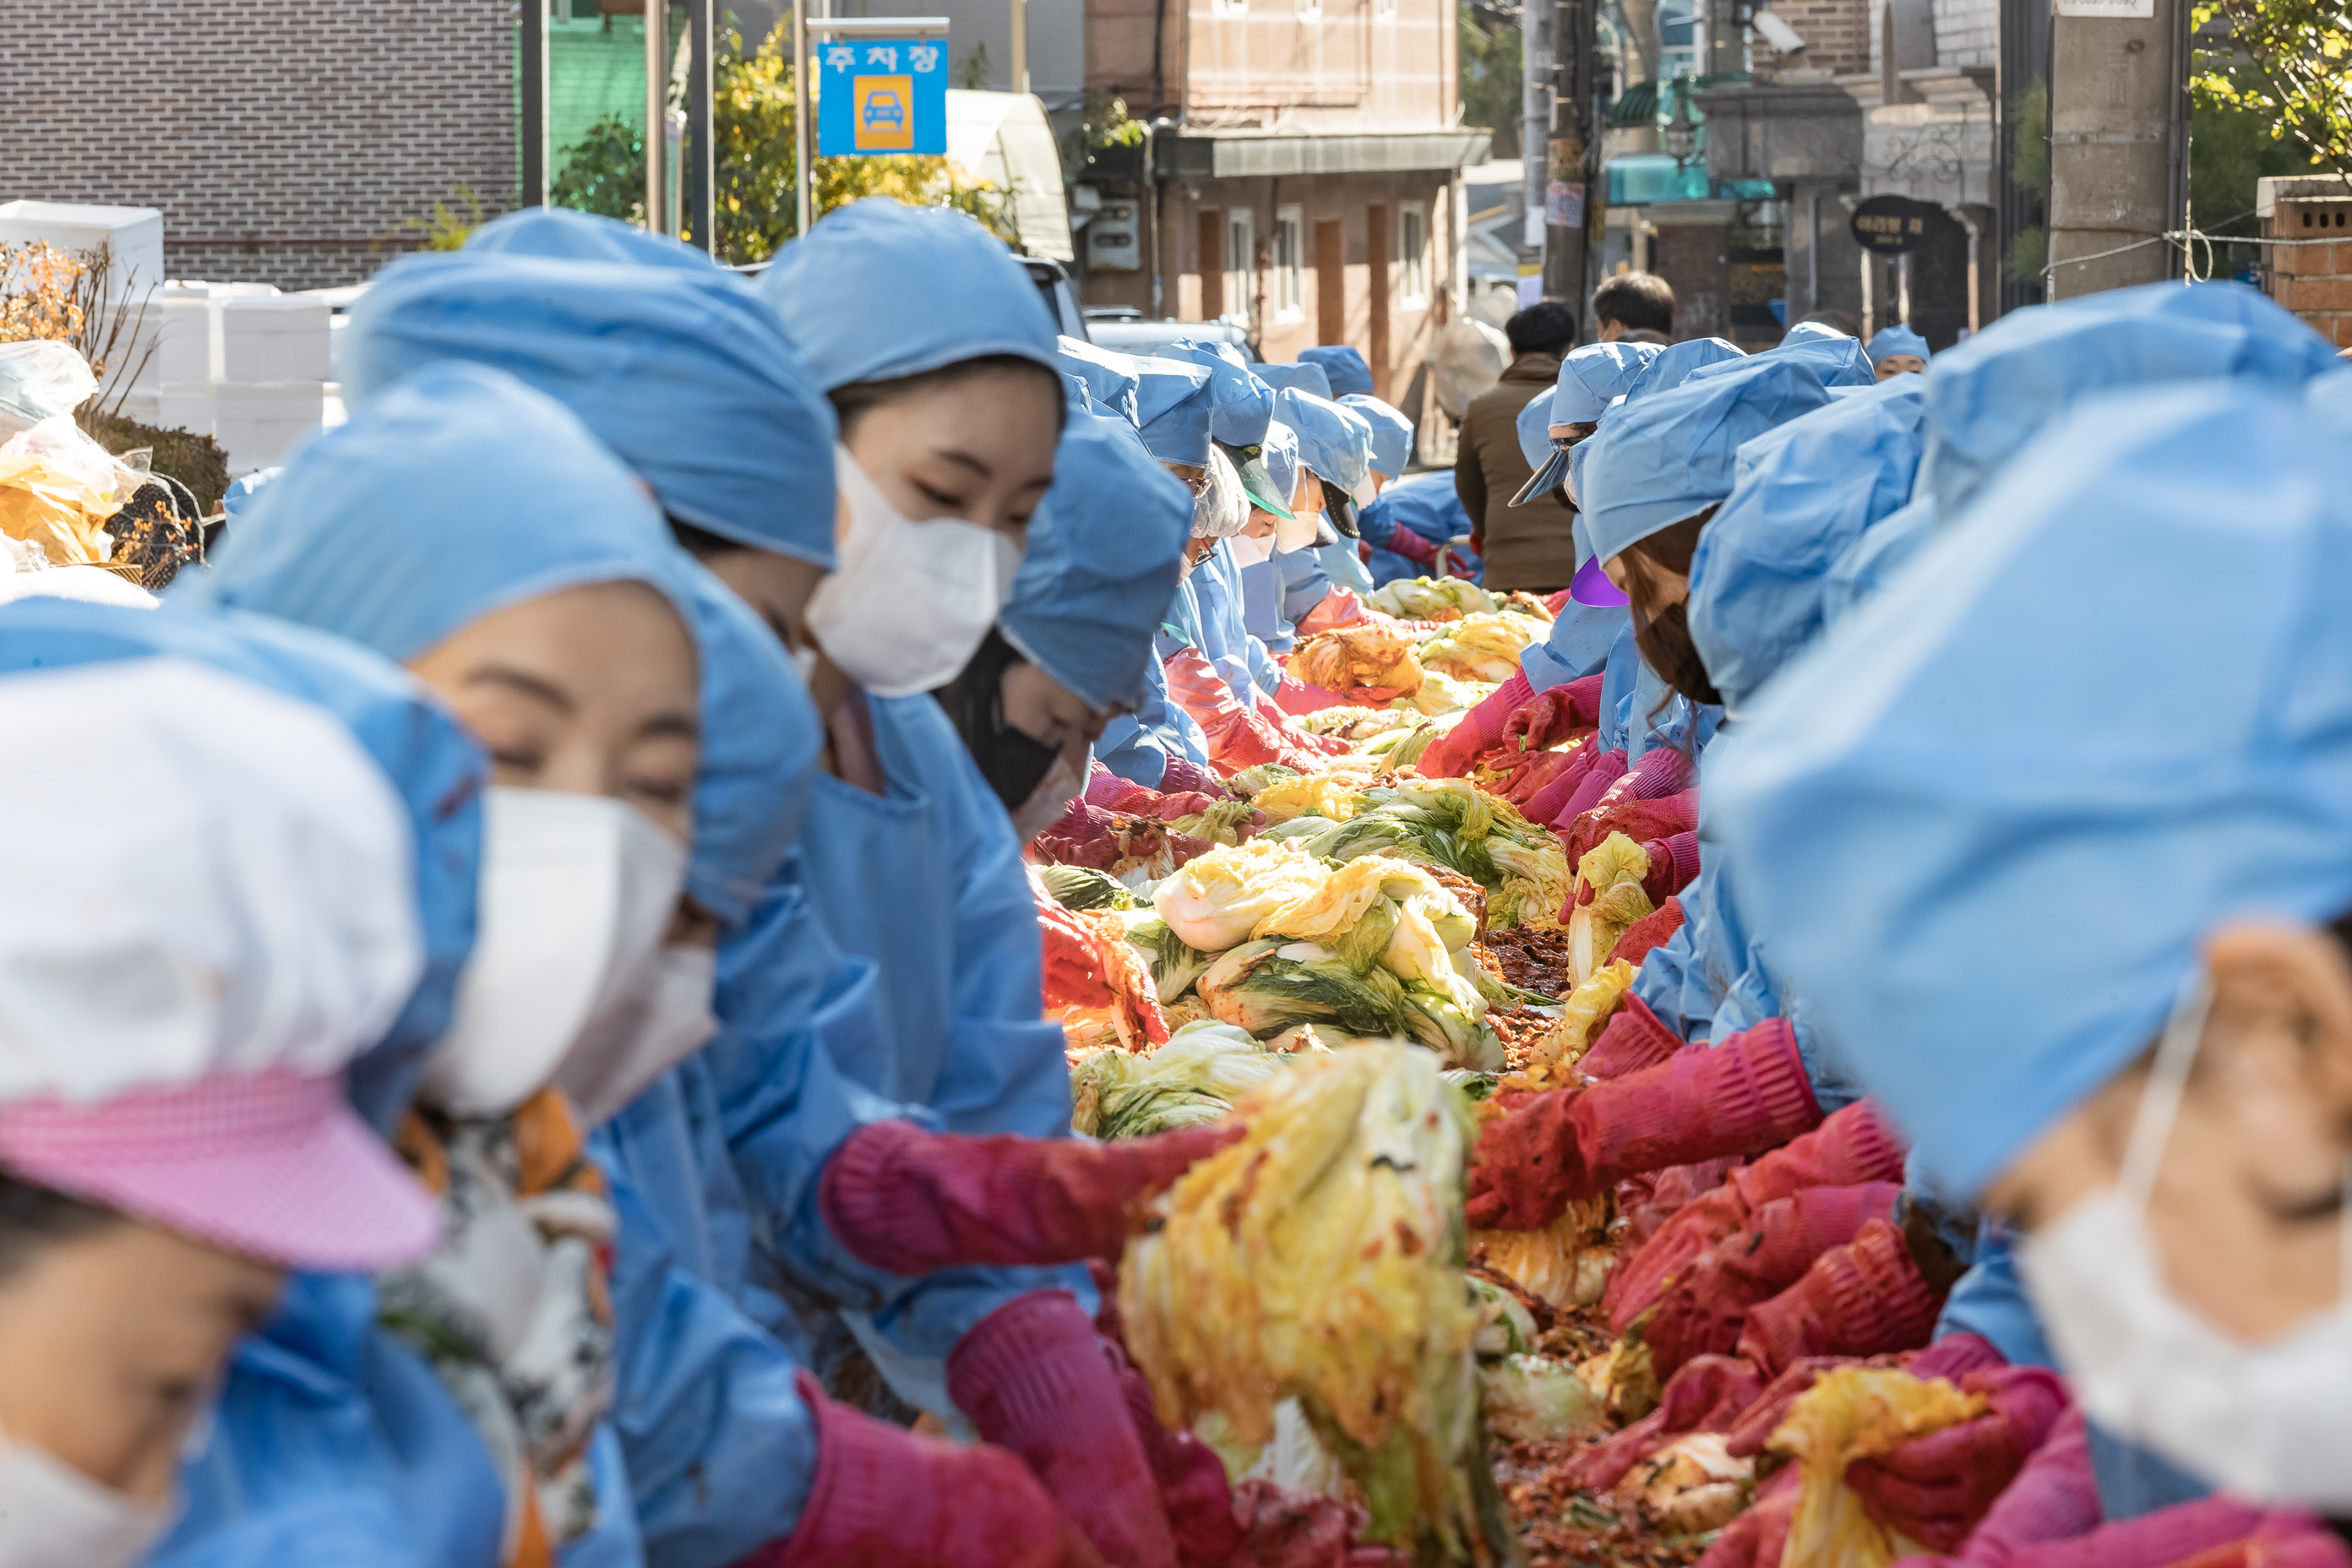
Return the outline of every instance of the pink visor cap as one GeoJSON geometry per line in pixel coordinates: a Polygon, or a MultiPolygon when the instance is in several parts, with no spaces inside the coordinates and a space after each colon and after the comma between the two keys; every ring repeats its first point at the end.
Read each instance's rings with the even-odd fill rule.
{"type": "Polygon", "coordinates": [[[435,1199],[345,1101],[344,1068],[388,1030],[422,973],[412,836],[390,782],[328,712],[186,660],[163,657],[0,678],[0,812],[25,829],[0,837],[0,1164],[18,1177],[274,1264],[321,1270],[376,1270],[420,1258],[438,1238],[435,1199]]]}

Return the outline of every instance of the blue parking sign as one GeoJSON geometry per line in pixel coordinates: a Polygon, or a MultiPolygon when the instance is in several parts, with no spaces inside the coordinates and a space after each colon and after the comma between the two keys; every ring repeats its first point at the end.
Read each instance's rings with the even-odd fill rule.
{"type": "Polygon", "coordinates": [[[823,156],[946,153],[947,38],[921,35],[886,39],[835,38],[818,44],[814,51],[819,68],[819,153],[823,156]]]}

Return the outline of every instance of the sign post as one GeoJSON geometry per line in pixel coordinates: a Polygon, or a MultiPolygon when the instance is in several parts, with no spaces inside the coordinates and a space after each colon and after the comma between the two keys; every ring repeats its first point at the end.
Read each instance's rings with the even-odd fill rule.
{"type": "Polygon", "coordinates": [[[806,16],[807,0],[794,0],[795,69],[796,232],[805,234],[813,220],[811,156],[945,154],[949,19],[944,17],[813,18],[806,16]],[[807,111],[814,96],[818,132],[812,150],[807,111]]]}

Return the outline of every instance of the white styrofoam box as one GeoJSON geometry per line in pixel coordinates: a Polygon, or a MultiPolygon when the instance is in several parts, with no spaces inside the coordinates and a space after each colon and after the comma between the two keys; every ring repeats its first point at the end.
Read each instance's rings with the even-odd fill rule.
{"type": "Polygon", "coordinates": [[[157,387],[131,389],[121,397],[121,411],[126,417],[157,429],[187,431],[192,434],[209,436],[215,433],[214,402],[211,383],[165,383],[157,387]]]}
{"type": "Polygon", "coordinates": [[[321,379],[257,382],[226,381],[215,385],[213,401],[215,437],[226,450],[232,478],[279,463],[299,437],[323,425],[329,384],[321,379]]]}
{"type": "Polygon", "coordinates": [[[224,384],[323,382],[331,378],[331,309],[323,302],[299,295],[232,296],[222,303],[222,357],[220,377],[224,384]]]}
{"type": "Polygon", "coordinates": [[[64,250],[84,251],[104,247],[111,250],[110,293],[137,295],[163,282],[163,226],[161,212],[152,208],[26,200],[0,203],[0,240],[20,243],[39,240],[64,250]]]}
{"type": "Polygon", "coordinates": [[[160,291],[157,297],[162,315],[157,352],[154,357],[153,379],[160,383],[209,383],[222,378],[220,310],[213,301],[211,286],[201,283],[174,282],[160,291]]]}

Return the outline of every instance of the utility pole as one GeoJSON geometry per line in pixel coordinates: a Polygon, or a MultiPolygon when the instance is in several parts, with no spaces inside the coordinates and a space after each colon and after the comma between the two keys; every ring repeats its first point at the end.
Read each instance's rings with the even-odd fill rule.
{"type": "Polygon", "coordinates": [[[1026,21],[1026,0],[1010,0],[1011,47],[1011,92],[1026,95],[1030,90],[1026,21]]]}
{"type": "Polygon", "coordinates": [[[645,174],[646,226],[651,233],[664,232],[665,165],[667,162],[668,58],[666,46],[668,0],[644,0],[646,69],[645,174]]]}
{"type": "Polygon", "coordinates": [[[715,23],[713,0],[688,0],[689,64],[685,181],[688,231],[697,247],[715,256],[719,246],[715,224],[715,111],[714,94],[715,23]]]}
{"type": "Polygon", "coordinates": [[[1591,324],[1582,320],[1588,293],[1589,237],[1591,219],[1601,200],[1597,191],[1597,100],[1594,80],[1597,49],[1598,0],[1566,0],[1557,7],[1557,30],[1562,45],[1558,71],[1560,90],[1555,105],[1556,123],[1549,142],[1545,295],[1567,302],[1578,319],[1580,340],[1591,324]]]}
{"type": "Polygon", "coordinates": [[[549,0],[522,0],[519,7],[519,91],[520,206],[542,206],[548,204],[550,187],[549,152],[549,0]]]}
{"type": "Polygon", "coordinates": [[[2058,0],[2052,24],[2050,100],[2051,141],[2047,296],[2054,300],[2180,276],[2180,247],[2161,236],[2185,227],[2187,215],[2189,0],[2058,0]]]}
{"type": "Polygon", "coordinates": [[[1535,252],[1539,266],[1545,258],[1548,153],[1551,127],[1551,80],[1555,65],[1553,40],[1557,30],[1554,0],[1521,0],[1523,72],[1522,133],[1524,221],[1522,246],[1535,252]]]}

